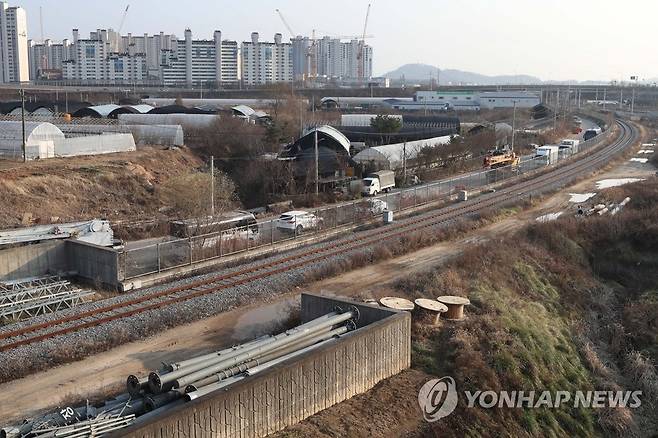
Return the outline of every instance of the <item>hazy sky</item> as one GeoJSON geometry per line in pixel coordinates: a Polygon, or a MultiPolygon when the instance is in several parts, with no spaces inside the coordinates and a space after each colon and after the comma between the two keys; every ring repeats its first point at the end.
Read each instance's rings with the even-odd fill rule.
{"type": "Polygon", "coordinates": [[[131,3],[122,33],[173,33],[182,39],[185,27],[190,27],[196,39],[211,39],[213,30],[220,29],[226,39],[248,40],[251,31],[259,31],[262,39],[272,40],[274,32],[281,32],[286,39],[289,35],[274,10],[278,7],[297,34],[310,34],[314,27],[319,34],[354,35],[361,34],[368,2],[373,3],[367,32],[375,37],[367,41],[374,47],[374,74],[379,75],[406,63],[423,63],[486,74],[530,74],[545,80],[594,80],[627,79],[631,75],[639,75],[641,79],[658,77],[657,34],[658,1],[652,0],[393,0],[283,0],[275,1],[177,0],[10,0],[10,5],[21,5],[27,10],[29,37],[40,40],[39,7],[43,8],[44,35],[54,39],[71,38],[71,28],[78,27],[84,37],[97,28],[118,28],[125,5],[131,3]]]}

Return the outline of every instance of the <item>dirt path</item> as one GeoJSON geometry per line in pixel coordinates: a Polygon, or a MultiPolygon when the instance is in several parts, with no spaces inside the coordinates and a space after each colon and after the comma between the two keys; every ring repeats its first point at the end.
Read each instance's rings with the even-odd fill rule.
{"type": "MultiPolygon", "coordinates": [[[[69,401],[123,390],[125,379],[129,374],[143,375],[145,371],[159,367],[160,363],[218,349],[271,331],[288,316],[290,308],[298,302],[301,289],[278,297],[275,302],[256,304],[231,311],[200,321],[177,327],[142,341],[130,343],[77,362],[57,367],[25,378],[0,385],[0,418],[3,423],[27,417],[45,409],[65,404],[69,401]]],[[[479,229],[458,240],[440,243],[403,256],[309,285],[302,290],[329,294],[362,298],[383,296],[390,292],[392,283],[415,272],[426,271],[440,265],[472,243],[500,237],[517,230],[540,215],[569,207],[569,193],[591,191],[596,181],[606,178],[648,178],[657,171],[650,165],[625,161],[621,165],[576,184],[543,201],[537,207],[479,229]]]]}

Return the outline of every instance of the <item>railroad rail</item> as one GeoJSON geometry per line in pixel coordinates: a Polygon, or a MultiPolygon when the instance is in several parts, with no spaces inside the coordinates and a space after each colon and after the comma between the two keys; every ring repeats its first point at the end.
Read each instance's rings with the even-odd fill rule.
{"type": "Polygon", "coordinates": [[[622,120],[616,120],[620,133],[612,143],[587,153],[579,160],[570,162],[533,178],[465,202],[448,206],[431,213],[407,220],[391,227],[386,227],[315,247],[303,252],[269,261],[241,270],[209,277],[178,286],[157,291],[106,306],[41,323],[26,326],[16,330],[0,333],[0,351],[5,351],[85,329],[112,321],[172,305],[198,297],[242,285],[317,262],[359,248],[373,247],[387,240],[449,223],[461,217],[466,217],[493,207],[501,206],[524,198],[562,186],[600,167],[636,141],[639,136],[637,128],[622,120]]]}

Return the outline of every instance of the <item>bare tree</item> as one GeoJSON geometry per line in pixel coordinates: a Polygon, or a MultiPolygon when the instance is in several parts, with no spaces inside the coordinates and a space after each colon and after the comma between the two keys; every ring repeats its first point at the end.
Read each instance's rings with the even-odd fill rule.
{"type": "MultiPolygon", "coordinates": [[[[161,187],[161,198],[164,203],[171,207],[174,213],[181,219],[196,219],[207,218],[211,211],[211,175],[207,173],[189,173],[169,180],[161,187]]],[[[236,195],[234,182],[223,172],[215,171],[214,198],[215,213],[220,214],[235,208],[238,200],[236,195]]]]}

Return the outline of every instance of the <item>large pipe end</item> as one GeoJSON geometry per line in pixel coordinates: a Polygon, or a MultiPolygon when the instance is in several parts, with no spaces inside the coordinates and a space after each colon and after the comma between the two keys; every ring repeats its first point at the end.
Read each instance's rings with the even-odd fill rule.
{"type": "Polygon", "coordinates": [[[195,385],[191,384],[190,384],[185,387],[185,393],[187,394],[193,392],[197,390],[197,387],[195,385]]]}
{"type": "Polygon", "coordinates": [[[359,321],[360,317],[360,313],[359,309],[355,306],[351,305],[353,306],[350,306],[349,310],[352,314],[353,315],[352,319],[355,323],[359,321]]]}
{"type": "Polygon", "coordinates": [[[133,375],[129,375],[126,382],[127,390],[129,394],[133,396],[137,395],[141,392],[142,386],[144,382],[140,380],[137,376],[133,375]]]}
{"type": "Polygon", "coordinates": [[[355,321],[353,320],[348,320],[345,326],[346,327],[348,331],[353,331],[357,329],[357,326],[355,321]]]}
{"type": "Polygon", "coordinates": [[[153,393],[157,394],[161,392],[162,392],[162,382],[158,373],[154,372],[149,373],[148,382],[149,388],[153,393]]]}

